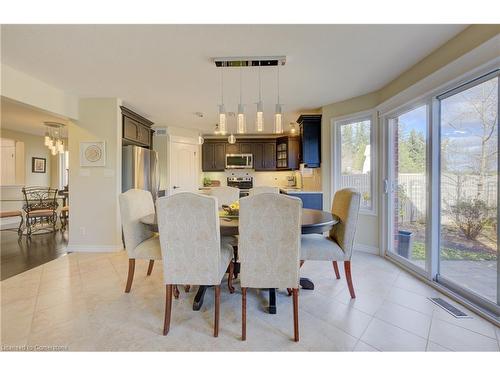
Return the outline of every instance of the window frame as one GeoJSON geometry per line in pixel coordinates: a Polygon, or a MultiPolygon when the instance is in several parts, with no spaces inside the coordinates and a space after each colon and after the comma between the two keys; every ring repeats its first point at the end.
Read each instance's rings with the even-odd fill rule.
{"type": "Polygon", "coordinates": [[[333,174],[332,172],[331,196],[333,197],[336,191],[341,190],[341,140],[341,127],[349,124],[370,120],[370,187],[372,199],[370,208],[360,207],[360,214],[365,215],[374,216],[378,216],[378,202],[379,198],[378,193],[377,178],[379,174],[376,161],[378,148],[376,143],[378,131],[376,111],[370,110],[331,119],[332,151],[332,164],[333,174]]]}

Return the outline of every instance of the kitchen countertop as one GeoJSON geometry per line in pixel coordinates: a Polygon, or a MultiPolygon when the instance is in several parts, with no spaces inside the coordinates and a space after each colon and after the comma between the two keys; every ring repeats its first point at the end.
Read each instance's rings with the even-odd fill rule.
{"type": "Polygon", "coordinates": [[[315,191],[303,190],[302,188],[298,188],[282,187],[284,188],[280,188],[280,192],[284,193],[285,194],[295,194],[293,193],[300,194],[321,194],[324,192],[320,191],[315,191]]]}

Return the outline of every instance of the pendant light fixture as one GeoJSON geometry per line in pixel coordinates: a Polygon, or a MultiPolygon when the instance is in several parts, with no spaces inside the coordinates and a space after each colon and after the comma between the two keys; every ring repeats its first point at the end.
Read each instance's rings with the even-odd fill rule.
{"type": "Polygon", "coordinates": [[[240,99],[238,107],[237,122],[237,132],[238,134],[242,134],[246,133],[246,120],[244,110],[244,106],[242,103],[242,70],[241,65],[239,69],[240,75],[240,99]]]}
{"type": "Polygon", "coordinates": [[[277,103],[275,108],[274,129],[274,133],[279,134],[283,133],[283,121],[282,106],[280,103],[280,94],[279,96],[280,90],[279,92],[280,88],[279,63],[277,66],[277,103]]]}
{"type": "Polygon", "coordinates": [[[259,132],[263,132],[264,128],[263,109],[263,104],[261,94],[261,65],[259,60],[258,77],[259,75],[259,100],[257,104],[256,125],[256,131],[259,132]]]}
{"type": "Polygon", "coordinates": [[[226,130],[227,125],[226,122],[226,113],[224,103],[224,89],[223,72],[224,68],[222,68],[221,71],[221,103],[219,106],[219,130],[222,135],[225,135],[227,131],[226,130]]]}

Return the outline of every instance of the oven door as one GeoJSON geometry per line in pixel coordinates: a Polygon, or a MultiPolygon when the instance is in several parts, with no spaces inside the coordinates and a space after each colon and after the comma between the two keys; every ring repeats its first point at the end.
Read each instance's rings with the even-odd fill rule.
{"type": "Polygon", "coordinates": [[[253,168],[253,159],[252,154],[226,154],[226,169],[244,169],[253,168]]]}

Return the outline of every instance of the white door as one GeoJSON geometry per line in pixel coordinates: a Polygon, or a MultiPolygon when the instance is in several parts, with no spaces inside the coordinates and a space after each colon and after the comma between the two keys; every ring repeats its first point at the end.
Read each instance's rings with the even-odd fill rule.
{"type": "Polygon", "coordinates": [[[1,138],[1,170],[0,185],[14,185],[16,181],[15,177],[16,161],[15,155],[16,155],[15,141],[13,140],[1,138]]]}
{"type": "Polygon", "coordinates": [[[199,183],[198,151],[199,145],[172,141],[170,144],[170,160],[169,164],[170,176],[169,193],[174,194],[180,192],[197,192],[199,183]]]}

